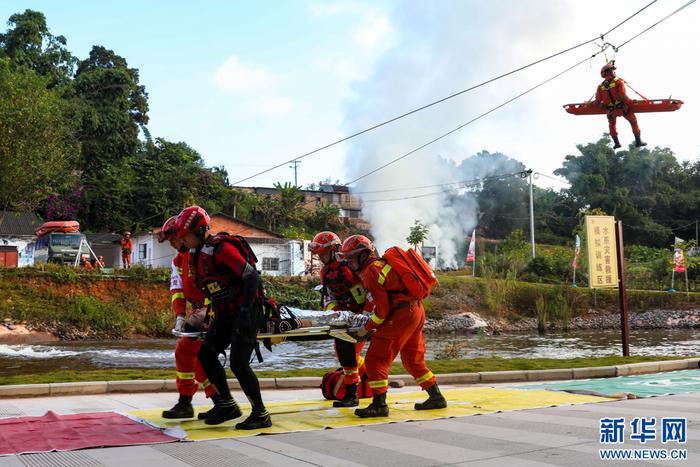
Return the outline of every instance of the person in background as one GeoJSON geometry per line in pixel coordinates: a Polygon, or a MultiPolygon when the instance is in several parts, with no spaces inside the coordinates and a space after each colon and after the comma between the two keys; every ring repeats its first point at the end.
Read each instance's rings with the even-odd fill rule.
{"type": "Polygon", "coordinates": [[[133,246],[133,242],[131,238],[131,234],[129,231],[125,231],[121,240],[120,241],[121,249],[122,267],[125,269],[130,268],[131,264],[131,255],[133,246]]]}

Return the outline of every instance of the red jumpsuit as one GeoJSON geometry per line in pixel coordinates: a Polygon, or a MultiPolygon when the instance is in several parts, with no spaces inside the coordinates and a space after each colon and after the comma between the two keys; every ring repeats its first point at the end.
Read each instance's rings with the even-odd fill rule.
{"type": "MultiPolygon", "coordinates": [[[[347,310],[357,313],[362,313],[365,303],[365,292],[361,280],[346,264],[334,260],[322,268],[320,275],[321,284],[323,287],[322,303],[324,310],[347,310]]],[[[360,354],[364,345],[364,341],[353,344],[336,338],[334,342],[335,352],[339,362],[343,368],[345,386],[359,383],[363,360],[360,354]]]]}
{"type": "Polygon", "coordinates": [[[611,81],[605,80],[598,86],[596,94],[596,102],[602,107],[608,110],[607,116],[609,124],[610,137],[616,137],[618,134],[616,127],[616,120],[617,116],[613,113],[617,109],[622,109],[624,118],[628,120],[631,126],[634,135],[639,135],[640,131],[635,114],[630,107],[630,100],[626,93],[624,82],[621,78],[615,76],[611,81]]]}
{"type": "Polygon", "coordinates": [[[131,265],[131,258],[130,258],[133,246],[133,242],[131,238],[121,238],[120,242],[122,250],[122,268],[129,268],[131,265]]]}
{"type": "MultiPolygon", "coordinates": [[[[176,383],[179,394],[183,396],[192,396],[197,392],[198,383],[202,384],[207,398],[215,393],[215,388],[209,382],[197,358],[199,350],[202,344],[202,340],[186,337],[180,337],[175,351],[176,373],[176,383]]],[[[193,277],[189,269],[189,251],[185,250],[184,252],[178,252],[172,263],[171,282],[170,288],[172,309],[176,316],[186,316],[187,301],[191,302],[193,310],[203,306],[205,299],[201,291],[194,286],[193,277]]]]}
{"type": "Polygon", "coordinates": [[[367,303],[366,310],[374,310],[365,327],[368,331],[377,330],[372,336],[365,360],[369,381],[373,394],[381,394],[387,392],[389,369],[397,355],[401,355],[402,364],[414,378],[416,382],[424,390],[435,384],[436,379],[425,363],[425,346],[423,338],[423,328],[425,321],[425,313],[421,302],[404,295],[405,288],[398,275],[385,261],[371,258],[364,265],[361,273],[362,281],[367,291],[367,303]]]}

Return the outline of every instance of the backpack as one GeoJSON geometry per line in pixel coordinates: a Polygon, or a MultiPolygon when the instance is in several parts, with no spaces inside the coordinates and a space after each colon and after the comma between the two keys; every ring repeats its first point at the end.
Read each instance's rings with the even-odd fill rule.
{"type": "MultiPolygon", "coordinates": [[[[324,398],[328,400],[339,400],[343,399],[345,395],[344,375],[343,368],[336,369],[338,370],[328,372],[322,377],[322,381],[320,387],[324,398]]],[[[369,383],[368,377],[365,371],[361,375],[357,390],[358,398],[367,398],[372,397],[372,392],[369,383]]]]}
{"type": "Polygon", "coordinates": [[[429,296],[432,287],[438,283],[436,276],[425,260],[412,249],[404,250],[397,246],[395,246],[386,250],[382,258],[398,274],[403,284],[406,288],[407,295],[416,300],[422,300],[429,296]]]}
{"type": "Polygon", "coordinates": [[[231,235],[226,232],[219,232],[216,236],[213,244],[215,248],[222,242],[225,242],[230,244],[237,248],[242,257],[252,266],[257,269],[256,266],[258,260],[252,249],[252,248],[245,238],[239,235],[231,235]]]}

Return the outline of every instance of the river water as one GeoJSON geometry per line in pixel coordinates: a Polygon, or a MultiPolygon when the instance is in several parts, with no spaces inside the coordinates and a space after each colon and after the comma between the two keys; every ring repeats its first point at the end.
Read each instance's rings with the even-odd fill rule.
{"type": "MultiPolygon", "coordinates": [[[[43,345],[10,345],[0,344],[0,371],[5,375],[38,374],[48,371],[63,369],[84,370],[118,368],[161,368],[174,367],[174,357],[175,339],[137,339],[139,340],[62,342],[43,345]]],[[[548,334],[544,336],[528,334],[510,334],[495,336],[462,335],[444,336],[426,336],[427,355],[429,359],[439,357],[447,346],[458,350],[460,358],[487,356],[537,358],[567,358],[621,355],[619,331],[599,330],[548,334]]],[[[273,353],[262,348],[264,360],[261,364],[255,363],[254,368],[264,370],[282,370],[296,368],[320,368],[337,366],[331,341],[313,341],[309,342],[284,342],[273,347],[273,353]]],[[[681,329],[677,330],[632,330],[631,335],[631,355],[691,356],[700,355],[700,330],[681,329]]]]}

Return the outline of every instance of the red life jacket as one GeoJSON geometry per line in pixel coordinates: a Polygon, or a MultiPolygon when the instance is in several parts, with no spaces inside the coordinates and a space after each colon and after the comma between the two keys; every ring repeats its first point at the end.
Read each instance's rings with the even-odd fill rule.
{"type": "MultiPolygon", "coordinates": [[[[337,301],[337,306],[333,309],[342,310],[349,310],[359,314],[363,311],[365,300],[365,291],[360,278],[344,263],[338,261],[335,261],[323,267],[320,274],[321,278],[323,301],[329,295],[337,301]]],[[[324,302],[321,306],[325,307],[324,302]]]]}
{"type": "MultiPolygon", "coordinates": [[[[242,298],[240,294],[240,281],[232,275],[217,269],[215,259],[216,251],[222,243],[227,243],[237,248],[244,260],[254,268],[257,262],[256,257],[247,241],[241,236],[220,233],[215,236],[209,238],[203,246],[191,255],[195,284],[211,302],[216,312],[221,310],[233,313],[238,307],[242,298]]],[[[258,300],[263,294],[259,289],[258,300]]]]}

